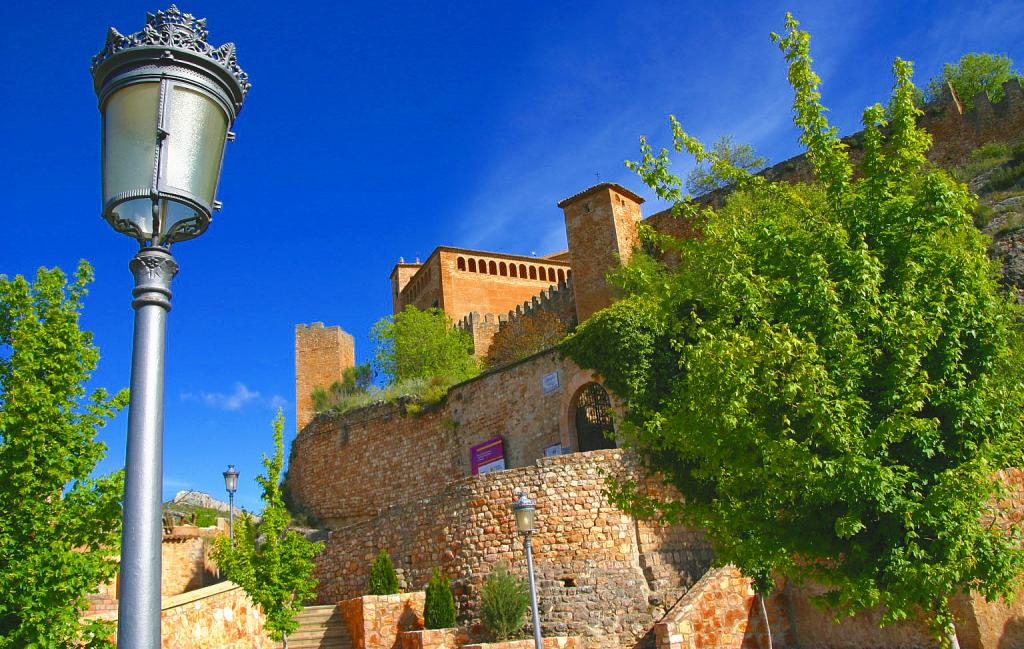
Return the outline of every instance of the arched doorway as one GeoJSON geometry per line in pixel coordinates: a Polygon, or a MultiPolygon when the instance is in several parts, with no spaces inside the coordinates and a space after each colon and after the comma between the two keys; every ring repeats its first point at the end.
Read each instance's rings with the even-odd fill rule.
{"type": "Polygon", "coordinates": [[[574,402],[574,419],[578,451],[583,452],[617,447],[614,440],[606,437],[606,433],[614,433],[613,420],[611,414],[611,402],[607,392],[599,383],[589,383],[580,389],[574,402]]]}

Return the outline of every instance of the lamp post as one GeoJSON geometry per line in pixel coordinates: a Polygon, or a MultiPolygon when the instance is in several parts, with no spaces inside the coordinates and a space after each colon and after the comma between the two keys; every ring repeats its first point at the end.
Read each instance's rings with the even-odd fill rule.
{"type": "Polygon", "coordinates": [[[542,640],[537,600],[532,554],[532,545],[531,538],[534,531],[534,522],[536,510],[536,503],[524,492],[520,492],[513,506],[517,529],[524,536],[524,548],[527,564],[530,593],[535,649],[542,649],[542,640]]]}
{"type": "Polygon", "coordinates": [[[223,474],[226,489],[229,495],[229,540],[233,546],[233,500],[237,487],[239,473],[233,464],[229,464],[228,468],[223,474]]]}
{"type": "Polygon", "coordinates": [[[132,305],[135,315],[126,455],[121,562],[121,589],[118,612],[118,644],[121,649],[149,649],[160,646],[161,518],[164,351],[167,313],[170,309],[170,283],[179,268],[169,251],[170,245],[203,234],[219,204],[215,196],[225,145],[233,136],[230,130],[251,84],[237,63],[233,43],[215,48],[206,42],[206,22],[171,6],[167,10],[148,14],[145,29],[127,36],[110,27],[104,48],[93,58],[91,69],[102,118],[102,215],[115,230],[137,239],[141,248],[128,265],[135,278],[132,305]]]}

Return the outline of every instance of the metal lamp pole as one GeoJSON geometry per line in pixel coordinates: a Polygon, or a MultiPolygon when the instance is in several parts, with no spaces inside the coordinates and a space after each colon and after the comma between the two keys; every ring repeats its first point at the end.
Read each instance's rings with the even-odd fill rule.
{"type": "Polygon", "coordinates": [[[233,464],[229,464],[228,469],[222,473],[225,481],[225,487],[229,496],[229,540],[232,545],[234,537],[233,532],[233,500],[237,487],[239,473],[233,464]]]}
{"type": "Polygon", "coordinates": [[[152,649],[160,646],[161,518],[163,410],[166,319],[170,308],[170,284],[179,267],[169,252],[170,245],[203,234],[220,205],[215,195],[226,142],[234,136],[229,132],[250,86],[247,76],[237,64],[233,43],[214,48],[206,40],[206,22],[171,6],[167,10],[149,14],[144,30],[127,36],[110,27],[104,48],[93,58],[91,71],[102,117],[103,216],[114,229],[138,240],[141,249],[128,264],[135,280],[132,305],[135,313],[126,456],[117,640],[120,649],[152,649]]]}
{"type": "Polygon", "coordinates": [[[542,649],[542,639],[540,618],[538,608],[532,553],[532,535],[534,531],[534,521],[536,510],[536,503],[525,492],[521,492],[513,505],[513,510],[516,520],[517,528],[524,538],[524,549],[527,562],[528,575],[531,603],[531,608],[535,649],[542,649]]]}

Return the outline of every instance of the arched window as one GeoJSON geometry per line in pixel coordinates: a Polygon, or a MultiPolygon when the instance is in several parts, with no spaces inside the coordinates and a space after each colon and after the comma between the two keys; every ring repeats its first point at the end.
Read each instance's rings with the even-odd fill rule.
{"type": "Polygon", "coordinates": [[[558,269],[557,271],[557,275],[559,283],[564,283],[565,279],[565,274],[563,269],[558,269]]]}
{"type": "Polygon", "coordinates": [[[496,263],[493,260],[488,263],[489,274],[496,275],[498,274],[497,267],[496,263]]]}
{"type": "Polygon", "coordinates": [[[547,278],[549,282],[555,282],[556,280],[555,272],[553,268],[548,268],[547,271],[547,278]]]}
{"type": "Polygon", "coordinates": [[[477,268],[475,259],[470,258],[468,262],[468,270],[471,272],[477,272],[477,268]]]}
{"type": "Polygon", "coordinates": [[[536,267],[532,266],[529,269],[529,278],[532,280],[536,280],[537,276],[536,267]]]}
{"type": "Polygon", "coordinates": [[[499,267],[499,274],[502,276],[507,276],[508,274],[507,266],[505,262],[500,262],[499,267]]]}
{"type": "Polygon", "coordinates": [[[509,264],[509,276],[512,277],[518,277],[517,266],[513,263],[514,264],[509,264]]]}
{"type": "Polygon", "coordinates": [[[575,424],[578,450],[583,452],[616,447],[614,436],[614,426],[611,414],[611,403],[607,392],[599,383],[588,383],[581,388],[573,401],[573,406],[572,420],[575,424]]]}
{"type": "Polygon", "coordinates": [[[527,276],[527,269],[525,264],[520,264],[519,267],[519,277],[524,278],[528,277],[527,276]]]}
{"type": "Polygon", "coordinates": [[[480,273],[487,273],[487,264],[485,260],[479,260],[478,264],[478,268],[480,273]]]}
{"type": "Polygon", "coordinates": [[[466,269],[466,262],[465,258],[461,257],[458,257],[457,262],[457,269],[461,271],[465,271],[466,269]]]}

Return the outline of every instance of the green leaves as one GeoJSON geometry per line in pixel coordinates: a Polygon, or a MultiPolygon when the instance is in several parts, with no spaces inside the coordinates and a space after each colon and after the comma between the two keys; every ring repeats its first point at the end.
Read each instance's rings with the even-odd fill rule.
{"type": "Polygon", "coordinates": [[[100,357],[90,334],[79,329],[78,324],[87,285],[92,279],[91,267],[83,260],[71,281],[58,269],[40,269],[32,283],[19,275],[12,279],[0,275],[0,647],[110,646],[111,624],[79,621],[88,604],[87,596],[116,575],[120,536],[120,503],[123,485],[121,472],[92,479],[88,477],[107,450],[95,438],[97,428],[104,426],[127,402],[127,390],[112,397],[102,388],[87,394],[84,386],[100,357]]]}
{"type": "Polygon", "coordinates": [[[262,607],[267,619],[265,627],[270,637],[278,641],[298,629],[297,615],[303,608],[302,603],[313,597],[317,581],[313,574],[315,556],[322,548],[324,544],[311,542],[296,531],[288,529],[290,517],[283,502],[280,483],[284,455],[283,446],[284,415],[279,409],[273,422],[274,438],[274,454],[270,457],[264,455],[263,463],[266,473],[255,478],[263,490],[264,507],[259,526],[246,514],[236,529],[234,547],[225,536],[218,537],[212,557],[226,577],[241,586],[255,603],[262,607]]]}
{"type": "Polygon", "coordinates": [[[371,568],[368,586],[367,594],[372,595],[386,595],[397,594],[399,591],[399,583],[397,575],[390,557],[386,549],[381,549],[374,561],[371,568]]]}
{"type": "Polygon", "coordinates": [[[1013,78],[1021,78],[1020,74],[1013,67],[1013,62],[1008,56],[983,53],[969,53],[962,56],[957,63],[949,63],[944,66],[943,72],[929,81],[928,88],[928,98],[933,101],[945,96],[947,83],[951,84],[966,109],[974,108],[975,98],[981,91],[986,93],[990,101],[995,102],[1002,101],[1004,92],[1001,84],[1013,78]]]}
{"type": "Polygon", "coordinates": [[[453,384],[475,376],[479,371],[473,352],[473,340],[469,333],[452,325],[442,310],[435,308],[422,311],[408,304],[403,311],[381,320],[374,325],[371,335],[377,346],[375,353],[375,363],[379,371],[387,377],[392,384],[411,379],[445,377],[453,384]]]}
{"type": "MultiPolygon", "coordinates": [[[[720,211],[701,209],[682,196],[666,151],[656,157],[642,141],[642,161],[628,165],[660,195],[676,201],[672,212],[689,219],[700,237],[679,242],[645,231],[645,251],[610,279],[622,291],[622,299],[582,324],[561,348],[581,366],[596,370],[628,406],[618,436],[686,499],[660,502],[629,482],[609,485],[615,501],[638,514],[655,514],[706,529],[719,561],[734,563],[762,589],[771,587],[770,574],[817,581],[829,590],[822,600],[841,615],[882,604],[889,622],[925,611],[937,637],[943,637],[952,619],[947,599],[959,591],[975,591],[989,598],[1012,594],[1024,569],[1019,530],[996,524],[997,470],[1021,465],[1024,442],[1024,373],[1019,355],[1024,336],[1024,312],[1000,289],[982,237],[971,225],[975,199],[965,187],[925,161],[931,137],[918,128],[911,63],[896,60],[889,107],[873,106],[864,112],[863,154],[855,168],[821,104],[806,33],[788,16],[785,34],[772,36],[788,60],[795,121],[815,172],[814,184],[777,185],[735,170],[736,188],[720,211]]],[[[672,119],[673,143],[701,160],[710,154],[672,119]]]]}

